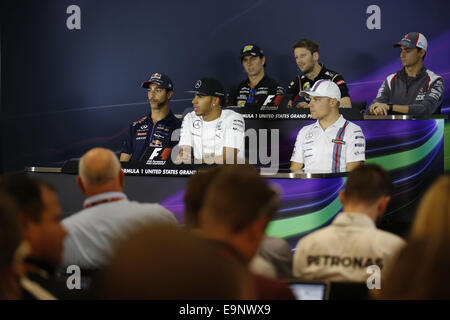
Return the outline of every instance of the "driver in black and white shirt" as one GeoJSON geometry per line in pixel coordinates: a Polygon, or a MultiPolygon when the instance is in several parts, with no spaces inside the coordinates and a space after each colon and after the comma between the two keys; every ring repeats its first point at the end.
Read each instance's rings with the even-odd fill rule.
{"type": "Polygon", "coordinates": [[[221,110],[225,100],[225,91],[220,82],[215,79],[209,78],[202,78],[196,82],[195,87],[193,91],[188,91],[195,95],[192,101],[194,109],[194,111],[186,115],[183,120],[179,143],[180,151],[177,157],[176,163],[192,163],[192,154],[196,162],[201,163],[207,163],[228,164],[237,163],[239,159],[244,159],[244,150],[245,124],[243,116],[231,110],[221,110]]]}

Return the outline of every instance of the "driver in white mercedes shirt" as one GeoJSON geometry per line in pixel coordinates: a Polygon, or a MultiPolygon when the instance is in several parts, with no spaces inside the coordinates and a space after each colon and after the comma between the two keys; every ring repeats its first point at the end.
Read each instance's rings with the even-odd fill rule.
{"type": "Polygon", "coordinates": [[[192,155],[194,159],[194,163],[221,164],[227,164],[244,163],[239,160],[244,160],[245,123],[242,115],[231,110],[221,110],[225,103],[225,91],[222,85],[218,80],[211,78],[202,78],[196,82],[194,90],[189,92],[194,94],[194,99],[192,100],[194,111],[186,115],[183,120],[179,143],[180,151],[175,162],[178,163],[192,163],[192,155]]]}

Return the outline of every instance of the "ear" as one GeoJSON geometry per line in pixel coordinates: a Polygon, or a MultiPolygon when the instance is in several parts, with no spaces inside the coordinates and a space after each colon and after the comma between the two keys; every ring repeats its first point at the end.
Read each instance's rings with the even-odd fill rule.
{"type": "Polygon", "coordinates": [[[171,90],[167,92],[167,99],[169,99],[170,100],[173,95],[173,91],[171,90]]]}
{"type": "Polygon", "coordinates": [[[421,49],[420,51],[419,49],[419,54],[420,58],[422,58],[423,59],[426,53],[427,52],[423,49],[421,49]]]}
{"type": "Polygon", "coordinates": [[[263,216],[261,217],[260,217],[252,223],[249,229],[250,230],[249,234],[251,234],[251,237],[256,241],[260,241],[262,238],[268,225],[269,221],[268,217],[263,216]]]}
{"type": "Polygon", "coordinates": [[[123,169],[120,169],[119,174],[119,182],[122,189],[124,186],[124,175],[125,177],[123,169]]]}
{"type": "Polygon", "coordinates": [[[379,213],[379,214],[383,214],[385,211],[390,201],[391,197],[389,196],[382,196],[378,202],[377,208],[379,213]]]}
{"type": "Polygon", "coordinates": [[[334,107],[338,108],[339,107],[338,104],[338,100],[334,98],[331,99],[333,106],[334,107]]]}
{"type": "Polygon", "coordinates": [[[23,240],[24,239],[28,241],[32,238],[34,222],[23,213],[20,213],[19,217],[19,221],[21,226],[23,240]]]}
{"type": "Polygon", "coordinates": [[[342,189],[339,193],[339,197],[341,202],[344,207],[345,204],[345,199],[346,201],[345,195],[345,191],[343,190],[342,189]]]}
{"type": "Polygon", "coordinates": [[[220,106],[220,98],[218,97],[212,97],[212,104],[215,106],[220,106]]]}
{"type": "Polygon", "coordinates": [[[85,188],[81,179],[80,176],[77,176],[77,177],[76,181],[77,185],[83,194],[85,194],[85,188]]]}
{"type": "Polygon", "coordinates": [[[262,61],[263,66],[266,62],[266,58],[264,55],[261,59],[262,61]]]}
{"type": "Polygon", "coordinates": [[[312,56],[313,56],[313,60],[317,62],[319,61],[319,53],[318,52],[314,52],[312,56]]]}

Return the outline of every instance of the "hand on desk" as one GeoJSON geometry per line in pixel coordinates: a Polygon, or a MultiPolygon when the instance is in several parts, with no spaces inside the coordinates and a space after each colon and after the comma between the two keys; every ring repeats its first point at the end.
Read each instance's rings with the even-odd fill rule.
{"type": "MultiPolygon", "coordinates": [[[[309,107],[308,103],[307,103],[303,101],[304,102],[300,102],[294,107],[299,108],[307,108],[309,107]]],[[[292,100],[289,100],[287,106],[288,108],[292,108],[292,100]]]]}
{"type": "Polygon", "coordinates": [[[389,107],[387,104],[379,103],[373,103],[369,108],[369,113],[373,115],[380,115],[384,116],[388,115],[389,107]]]}

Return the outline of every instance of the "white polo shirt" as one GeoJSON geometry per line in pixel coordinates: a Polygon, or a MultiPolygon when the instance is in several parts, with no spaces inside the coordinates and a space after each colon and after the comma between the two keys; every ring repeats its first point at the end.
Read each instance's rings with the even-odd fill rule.
{"type": "Polygon", "coordinates": [[[303,163],[305,172],[314,173],[326,173],[347,172],[347,163],[354,162],[365,161],[365,137],[360,127],[344,119],[342,114],[337,121],[324,131],[317,120],[314,124],[303,127],[298,134],[291,160],[292,162],[303,163]]]}
{"type": "Polygon", "coordinates": [[[221,115],[218,119],[208,122],[204,121],[202,117],[196,115],[194,111],[186,115],[183,120],[179,143],[180,146],[189,146],[193,148],[194,156],[197,159],[204,159],[222,155],[224,147],[234,148],[238,150],[238,158],[243,158],[245,154],[244,150],[245,142],[245,122],[242,115],[231,110],[222,110],[221,115]]]}
{"type": "Polygon", "coordinates": [[[406,244],[403,239],[394,234],[377,229],[374,222],[365,214],[353,213],[341,213],[334,220],[331,225],[315,231],[301,239],[297,245],[293,263],[293,276],[307,280],[353,282],[365,282],[371,274],[367,274],[367,267],[373,265],[379,265],[383,276],[392,267],[399,252],[406,244]]]}

